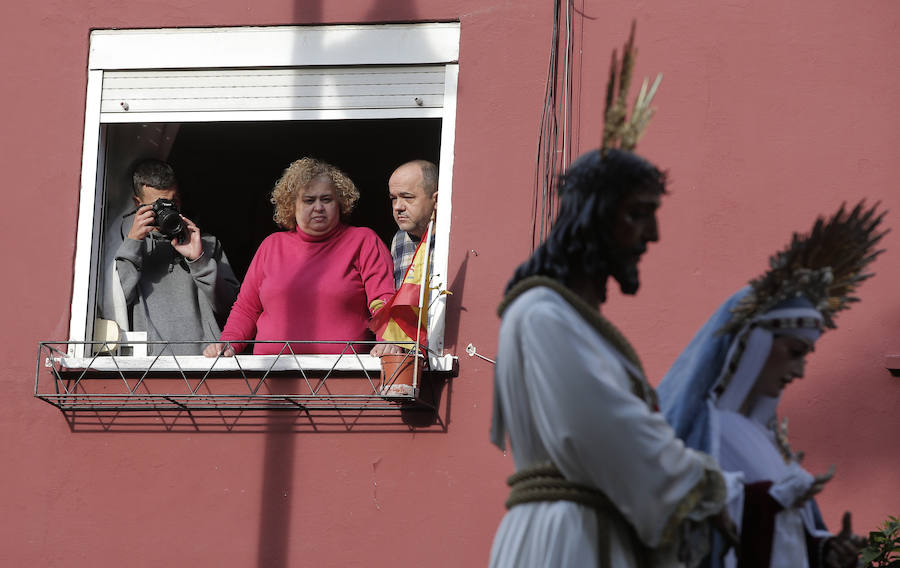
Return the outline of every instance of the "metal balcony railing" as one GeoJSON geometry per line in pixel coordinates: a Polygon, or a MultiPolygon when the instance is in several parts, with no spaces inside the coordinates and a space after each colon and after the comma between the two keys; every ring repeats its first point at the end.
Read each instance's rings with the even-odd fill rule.
{"type": "Polygon", "coordinates": [[[405,351],[399,359],[400,366],[412,371],[412,381],[405,381],[400,373],[382,369],[382,360],[367,354],[375,342],[250,341],[249,344],[268,343],[282,346],[278,354],[207,358],[201,355],[176,355],[173,346],[196,345],[202,347],[199,342],[99,342],[40,342],[35,377],[34,396],[64,411],[170,411],[285,410],[306,412],[342,410],[394,410],[413,407],[430,408],[432,404],[419,398],[422,379],[432,372],[411,363],[428,360],[417,350],[405,351]],[[333,354],[303,354],[305,344],[328,345],[333,354]],[[149,349],[157,354],[146,356],[122,355],[123,352],[145,352],[149,349]]]}

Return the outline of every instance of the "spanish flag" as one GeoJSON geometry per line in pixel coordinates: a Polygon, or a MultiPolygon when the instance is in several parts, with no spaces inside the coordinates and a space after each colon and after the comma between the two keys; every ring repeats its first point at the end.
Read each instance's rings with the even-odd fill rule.
{"type": "Polygon", "coordinates": [[[427,323],[429,268],[428,262],[430,237],[433,221],[427,229],[415,251],[412,263],[408,267],[400,287],[381,309],[375,312],[368,326],[381,340],[393,342],[417,343],[427,348],[426,322],[427,323]]]}

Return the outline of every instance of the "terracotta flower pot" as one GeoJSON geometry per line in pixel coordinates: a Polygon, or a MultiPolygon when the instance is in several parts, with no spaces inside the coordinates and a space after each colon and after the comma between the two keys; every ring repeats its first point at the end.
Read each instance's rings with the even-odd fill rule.
{"type": "Polygon", "coordinates": [[[387,397],[417,397],[422,380],[422,373],[424,366],[424,357],[410,353],[403,354],[390,354],[381,356],[381,395],[387,397]],[[417,372],[413,362],[417,362],[417,372]]]}

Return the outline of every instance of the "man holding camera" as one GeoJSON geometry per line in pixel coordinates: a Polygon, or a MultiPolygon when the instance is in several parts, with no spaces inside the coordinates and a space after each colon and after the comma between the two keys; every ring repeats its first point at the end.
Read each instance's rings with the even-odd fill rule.
{"type": "Polygon", "coordinates": [[[146,160],[137,165],[133,174],[133,198],[136,208],[128,227],[130,213],[122,223],[123,241],[116,254],[116,269],[129,311],[129,323],[132,331],[146,331],[148,341],[171,341],[170,345],[148,345],[148,354],[157,353],[165,355],[201,355],[204,342],[216,341],[237,294],[239,284],[229,264],[219,241],[212,235],[202,235],[196,224],[178,212],[179,196],[174,172],[170,164],[157,160],[146,160]]]}

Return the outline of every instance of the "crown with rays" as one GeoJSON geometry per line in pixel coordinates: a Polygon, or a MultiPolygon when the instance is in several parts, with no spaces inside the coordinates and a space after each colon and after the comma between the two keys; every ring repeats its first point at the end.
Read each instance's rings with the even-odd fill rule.
{"type": "Polygon", "coordinates": [[[864,270],[883,250],[874,248],[888,231],[878,231],[886,211],[878,212],[879,202],[868,209],[863,200],[848,211],[845,204],[828,220],[820,216],[808,234],[794,233],[788,246],[770,258],[768,271],[750,282],[751,291],[732,309],[732,319],[719,331],[726,334],[737,331],[754,318],[770,310],[779,303],[793,297],[806,297],[822,315],[826,327],[835,329],[834,316],[859,300],[854,294],[858,285],[875,274],[864,270]]]}

